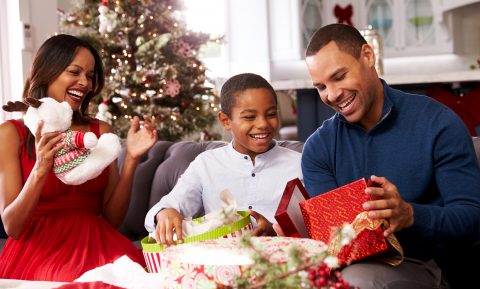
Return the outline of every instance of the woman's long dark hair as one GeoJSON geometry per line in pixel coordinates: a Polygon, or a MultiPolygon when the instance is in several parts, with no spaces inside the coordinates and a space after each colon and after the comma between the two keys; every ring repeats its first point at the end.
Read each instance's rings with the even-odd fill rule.
{"type": "MultiPolygon", "coordinates": [[[[51,37],[45,41],[36,53],[31,69],[30,74],[25,83],[22,98],[24,104],[31,104],[40,99],[48,96],[47,93],[49,85],[70,65],[80,48],[86,48],[92,53],[95,63],[93,74],[92,89],[84,98],[80,106],[79,110],[74,112],[72,121],[75,123],[84,124],[88,123],[91,118],[87,115],[87,111],[90,101],[101,92],[105,84],[103,63],[97,50],[88,42],[75,36],[64,34],[60,34],[51,37]]],[[[10,103],[2,107],[7,111],[25,111],[29,106],[10,103]]],[[[27,144],[30,152],[33,150],[34,138],[30,131],[27,138],[27,144]]]]}

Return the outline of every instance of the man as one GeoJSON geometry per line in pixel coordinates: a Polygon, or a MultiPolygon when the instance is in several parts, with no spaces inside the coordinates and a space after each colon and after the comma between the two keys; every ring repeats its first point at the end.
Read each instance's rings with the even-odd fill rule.
{"type": "Polygon", "coordinates": [[[395,233],[403,247],[406,259],[398,266],[391,266],[379,261],[364,261],[347,266],[342,272],[343,278],[352,285],[363,289],[374,288],[449,288],[434,258],[443,255],[448,246],[474,242],[480,239],[480,170],[476,161],[472,141],[467,129],[458,116],[448,108],[425,96],[409,94],[393,89],[377,76],[374,51],[354,27],[341,24],[332,24],[321,28],[313,35],[306,52],[306,62],[311,79],[323,102],[335,110],[336,114],[325,122],[306,141],[302,156],[302,168],[305,185],[310,195],[317,195],[364,177],[369,178],[381,186],[366,188],[366,193],[372,195],[374,200],[363,204],[370,218],[387,220],[389,225],[384,232],[385,236],[395,233]]]}

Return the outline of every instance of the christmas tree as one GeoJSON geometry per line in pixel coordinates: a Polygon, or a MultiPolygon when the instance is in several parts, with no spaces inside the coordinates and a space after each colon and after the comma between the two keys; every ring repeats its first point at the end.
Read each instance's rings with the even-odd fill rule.
{"type": "Polygon", "coordinates": [[[97,117],[112,124],[116,133],[125,138],[132,116],[152,116],[158,129],[160,139],[174,141],[194,132],[201,132],[210,127],[215,120],[218,107],[218,98],[215,93],[213,85],[206,75],[206,69],[198,57],[199,49],[204,45],[213,41],[219,42],[221,39],[211,39],[208,34],[188,30],[182,16],[182,0],[122,0],[112,1],[78,0],[72,3],[72,11],[59,11],[61,32],[76,35],[87,40],[98,49],[103,59],[106,75],[106,85],[101,99],[94,104],[91,111],[97,112],[97,117]]]}

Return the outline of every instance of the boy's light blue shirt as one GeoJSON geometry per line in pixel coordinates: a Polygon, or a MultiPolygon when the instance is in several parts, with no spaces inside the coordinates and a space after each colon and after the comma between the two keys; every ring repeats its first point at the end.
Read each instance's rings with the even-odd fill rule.
{"type": "Polygon", "coordinates": [[[276,142],[274,147],[265,153],[256,156],[254,166],[249,156],[236,151],[231,143],[226,146],[206,151],[198,155],[179,179],[173,190],[148,211],[145,221],[145,226],[148,232],[153,232],[155,228],[155,216],[163,208],[174,208],[185,217],[195,216],[204,208],[206,214],[221,208],[220,192],[226,189],[231,192],[237,203],[237,209],[245,211],[251,209],[261,214],[271,222],[275,222],[274,216],[287,182],[295,178],[302,178],[300,160],[301,162],[301,153],[279,146],[276,142]]]}

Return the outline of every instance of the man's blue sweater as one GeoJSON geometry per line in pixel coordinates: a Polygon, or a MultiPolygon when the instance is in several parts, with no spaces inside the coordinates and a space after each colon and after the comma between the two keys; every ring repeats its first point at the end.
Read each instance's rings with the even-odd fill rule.
{"type": "Polygon", "coordinates": [[[373,129],[366,131],[356,124],[349,123],[338,113],[323,123],[306,141],[302,155],[302,167],[305,186],[311,196],[315,196],[364,177],[368,178],[372,175],[385,177],[397,187],[403,199],[412,204],[414,211],[414,225],[400,232],[395,233],[404,249],[405,256],[425,260],[433,257],[446,246],[455,242],[463,241],[468,242],[480,240],[480,171],[475,155],[471,137],[466,127],[458,116],[447,107],[432,99],[425,96],[409,94],[391,88],[383,82],[384,88],[384,105],[381,119],[373,129]]]}

